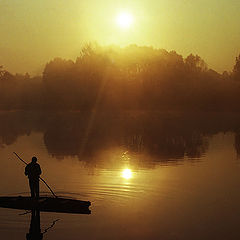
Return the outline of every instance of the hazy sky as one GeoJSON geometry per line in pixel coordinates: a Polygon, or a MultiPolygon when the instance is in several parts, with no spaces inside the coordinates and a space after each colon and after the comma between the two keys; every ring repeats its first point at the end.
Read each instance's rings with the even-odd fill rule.
{"type": "Polygon", "coordinates": [[[200,55],[210,67],[220,72],[232,69],[236,57],[240,52],[240,0],[132,0],[126,1],[102,0],[0,0],[0,64],[11,72],[21,72],[40,73],[46,62],[55,57],[59,57],[75,59],[84,43],[92,41],[96,41],[101,44],[116,44],[122,46],[132,44],[152,46],[169,50],[175,50],[185,57],[191,53],[200,55]],[[123,30],[116,25],[115,16],[122,11],[126,11],[132,14],[134,18],[134,24],[127,30],[123,30]]]}

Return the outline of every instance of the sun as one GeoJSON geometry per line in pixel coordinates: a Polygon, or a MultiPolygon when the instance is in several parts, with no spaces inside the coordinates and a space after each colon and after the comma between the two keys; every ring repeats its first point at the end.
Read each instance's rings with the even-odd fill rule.
{"type": "Polygon", "coordinates": [[[123,29],[127,29],[130,28],[133,23],[133,19],[134,21],[132,14],[131,14],[127,12],[122,12],[118,14],[116,18],[116,21],[117,25],[123,29]]]}
{"type": "Polygon", "coordinates": [[[132,178],[132,171],[129,169],[124,169],[122,172],[122,177],[126,179],[128,179],[132,178]]]}

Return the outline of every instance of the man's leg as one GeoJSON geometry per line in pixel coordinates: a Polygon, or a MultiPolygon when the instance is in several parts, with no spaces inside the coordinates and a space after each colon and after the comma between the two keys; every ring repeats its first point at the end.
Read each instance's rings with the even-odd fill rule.
{"type": "Polygon", "coordinates": [[[38,199],[39,197],[39,179],[37,179],[35,183],[35,195],[38,199]]]}
{"type": "Polygon", "coordinates": [[[31,197],[34,198],[35,196],[34,185],[34,181],[31,179],[29,179],[29,185],[31,192],[31,197]]]}
{"type": "Polygon", "coordinates": [[[36,197],[39,198],[39,179],[37,180],[36,191],[36,197]]]}

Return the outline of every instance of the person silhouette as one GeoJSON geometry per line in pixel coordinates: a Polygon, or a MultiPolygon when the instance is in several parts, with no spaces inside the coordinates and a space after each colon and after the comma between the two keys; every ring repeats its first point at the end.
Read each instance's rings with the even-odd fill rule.
{"type": "Polygon", "coordinates": [[[28,164],[27,165],[25,168],[25,175],[28,176],[29,180],[29,185],[31,192],[31,197],[34,198],[38,198],[39,196],[39,178],[42,172],[40,166],[37,162],[37,158],[36,157],[32,157],[32,162],[28,164]]]}
{"type": "Polygon", "coordinates": [[[34,208],[31,212],[31,221],[29,231],[30,232],[26,234],[26,239],[29,240],[42,240],[43,238],[43,233],[41,233],[40,220],[40,211],[35,209],[34,208]]]}

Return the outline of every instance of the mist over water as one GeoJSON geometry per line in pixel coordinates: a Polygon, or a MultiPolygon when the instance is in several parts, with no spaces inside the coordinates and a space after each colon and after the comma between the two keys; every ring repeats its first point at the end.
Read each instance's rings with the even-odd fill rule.
{"type": "MultiPolygon", "coordinates": [[[[56,113],[14,111],[0,113],[1,163],[2,167],[0,171],[3,180],[0,185],[1,196],[6,195],[29,195],[27,180],[23,173],[24,167],[21,162],[16,159],[11,152],[16,151],[28,162],[34,154],[38,157],[43,171],[43,176],[57,195],[91,201],[92,214],[88,216],[48,213],[40,213],[42,232],[51,225],[54,220],[59,219],[51,229],[43,235],[43,239],[77,239],[81,238],[90,239],[197,239],[235,239],[239,237],[237,222],[239,222],[240,179],[239,175],[240,165],[238,157],[240,145],[239,140],[239,122],[240,115],[236,113],[195,113],[124,111],[120,113],[98,112],[60,112],[56,113]]],[[[20,210],[1,209],[0,228],[0,237],[7,239],[24,239],[29,230],[31,218],[30,214],[18,215],[24,212],[20,210]]],[[[41,195],[51,195],[45,187],[41,184],[41,195]]]]}

